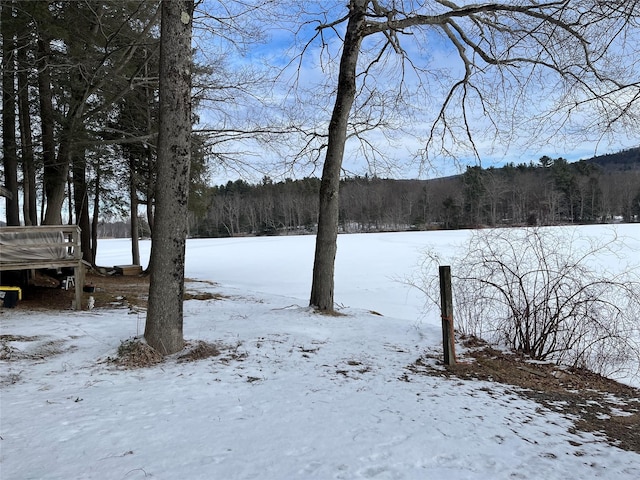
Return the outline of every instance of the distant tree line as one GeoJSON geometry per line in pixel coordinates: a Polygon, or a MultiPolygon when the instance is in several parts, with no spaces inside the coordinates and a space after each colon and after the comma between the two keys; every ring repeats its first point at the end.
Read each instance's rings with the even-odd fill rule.
{"type": "MultiPolygon", "coordinates": [[[[632,222],[640,220],[640,168],[631,164],[625,169],[604,168],[588,161],[570,163],[563,158],[542,157],[538,163],[508,164],[501,168],[470,167],[461,175],[431,180],[398,180],[364,176],[342,179],[340,189],[340,231],[349,233],[409,230],[465,228],[483,226],[552,225],[575,223],[632,222]]],[[[251,184],[241,180],[209,188],[200,194],[198,211],[192,211],[190,221],[190,235],[205,237],[310,233],[315,231],[320,180],[316,178],[275,182],[266,176],[259,184],[251,184]]]]}
{"type": "Polygon", "coordinates": [[[310,177],[299,180],[288,180],[276,183],[266,176],[261,183],[253,185],[241,180],[208,188],[206,192],[201,192],[207,199],[200,198],[201,204],[206,204],[196,212],[192,211],[190,221],[190,235],[195,236],[212,237],[254,234],[259,235],[313,231],[317,216],[318,195],[320,179],[310,177]]]}

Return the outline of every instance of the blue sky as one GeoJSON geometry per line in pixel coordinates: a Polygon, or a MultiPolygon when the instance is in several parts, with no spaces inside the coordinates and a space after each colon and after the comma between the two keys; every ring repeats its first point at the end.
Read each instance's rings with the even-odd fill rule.
{"type": "MultiPolygon", "coordinates": [[[[427,33],[402,36],[402,45],[408,56],[418,67],[428,69],[420,77],[410,68],[405,69],[404,89],[408,96],[402,110],[392,112],[386,107],[384,119],[391,119],[389,128],[371,132],[365,137],[379,152],[378,158],[368,164],[363,158],[359,142],[348,141],[344,162],[345,171],[352,174],[376,173],[381,176],[408,178],[448,175],[478,161],[469,145],[457,147],[452,143],[447,143],[455,156],[441,154],[437,149],[429,152],[430,165],[423,169],[417,154],[425,147],[426,136],[433,121],[433,112],[437,110],[452,83],[460,78],[463,70],[459,57],[448,39],[432,30],[427,33]]],[[[237,58],[232,62],[256,65],[267,62],[279,74],[278,79],[268,90],[269,102],[276,104],[282,100],[290,121],[322,133],[326,131],[332,107],[341,43],[335,32],[326,31],[323,46],[318,39],[308,45],[300,62],[297,57],[315,32],[315,21],[335,20],[346,13],[345,2],[302,2],[301,7],[318,7],[318,11],[306,13],[307,26],[295,31],[296,23],[285,24],[267,20],[262,31],[266,42],[248,48],[247,57],[237,58]],[[321,9],[330,3],[335,7],[325,18],[321,9]]],[[[638,132],[617,130],[605,136],[595,130],[581,129],[581,121],[590,122],[594,113],[586,110],[573,117],[573,121],[557,128],[565,120],[559,115],[548,115],[546,120],[535,125],[525,115],[542,115],[546,103],[555,95],[555,91],[538,92],[531,86],[521,104],[529,110],[518,119],[510,110],[512,100],[518,93],[507,89],[502,96],[496,94],[492,99],[496,104],[497,120],[505,120],[499,114],[514,116],[493,132],[478,100],[468,111],[475,135],[474,139],[483,167],[499,166],[507,162],[524,163],[535,161],[544,155],[574,160],[639,146],[638,132]],[[514,131],[508,131],[509,125],[516,125],[514,131]]],[[[240,173],[219,169],[215,174],[214,184],[254,174],[259,180],[266,169],[274,176],[301,176],[320,173],[320,169],[299,162],[296,168],[278,165],[279,157],[291,157],[296,147],[295,141],[283,150],[264,151],[260,145],[243,144],[239,149],[254,154],[245,156],[245,164],[255,165],[259,171],[251,173],[251,167],[242,169],[240,173]],[[259,166],[261,160],[272,165],[259,166]]],[[[399,87],[400,65],[396,56],[390,55],[386,64],[378,69],[371,83],[381,97],[389,98],[399,87]]],[[[371,57],[370,49],[382,36],[365,40],[361,54],[361,68],[371,57]]],[[[485,94],[491,96],[490,78],[477,78],[478,85],[488,88],[485,94]]],[[[338,33],[345,29],[342,25],[337,28],[338,33]]]]}
{"type": "MultiPolygon", "coordinates": [[[[318,22],[335,20],[346,13],[345,1],[332,2],[292,2],[289,19],[280,11],[263,11],[246,18],[261,41],[244,45],[224,41],[234,30],[222,31],[212,22],[214,37],[196,29],[193,43],[201,50],[197,55],[206,62],[223,61],[231,74],[219,70],[220,77],[236,88],[243,74],[236,69],[253,67],[273,81],[263,81],[260,89],[248,92],[246,88],[238,88],[231,99],[220,97],[213,103],[215,110],[204,105],[198,113],[203,121],[199,128],[218,128],[234,124],[247,125],[247,118],[257,127],[266,127],[276,119],[325,134],[333,105],[341,43],[338,35],[344,28],[344,24],[326,32],[324,45],[317,39],[309,44],[299,62],[298,57],[313,36],[318,22]],[[293,8],[307,8],[304,27],[299,28],[300,20],[293,8]],[[330,4],[334,6],[325,16],[324,9],[330,4]]],[[[348,141],[343,166],[347,175],[375,174],[382,177],[407,178],[430,178],[453,174],[479,162],[468,145],[454,150],[455,158],[431,150],[428,163],[421,162],[420,152],[424,147],[433,117],[452,82],[460,78],[462,67],[457,53],[446,38],[432,29],[423,35],[418,31],[402,37],[402,45],[410,59],[427,73],[419,77],[410,67],[405,70],[404,90],[406,94],[402,108],[385,108],[383,118],[390,123],[389,127],[370,132],[364,137],[378,152],[367,161],[361,151],[362,144],[354,140],[348,141]]],[[[507,162],[520,163],[534,162],[544,155],[554,158],[561,156],[571,161],[640,146],[640,132],[632,127],[616,129],[604,136],[598,129],[597,114],[592,109],[579,112],[572,123],[561,126],[562,118],[553,114],[535,126],[517,117],[517,127],[491,132],[480,108],[469,110],[482,167],[500,166],[507,162]]],[[[240,178],[255,183],[267,174],[275,179],[320,175],[322,155],[313,162],[304,157],[295,162],[291,160],[302,147],[303,138],[291,138],[269,145],[247,142],[223,145],[230,160],[225,166],[213,162],[211,184],[219,184],[240,178]]],[[[397,57],[392,54],[370,79],[381,98],[389,99],[399,87],[400,64],[397,57]]],[[[629,64],[626,73],[640,79],[640,35],[627,37],[628,56],[621,59],[629,64]]],[[[540,113],[549,97],[530,90],[531,111],[540,113]]],[[[506,89],[504,95],[494,97],[505,114],[509,114],[509,102],[519,92],[506,89]]],[[[361,57],[361,68],[372,56],[371,48],[382,36],[365,40],[361,57]]],[[[0,213],[4,215],[4,202],[0,202],[0,213]]]]}

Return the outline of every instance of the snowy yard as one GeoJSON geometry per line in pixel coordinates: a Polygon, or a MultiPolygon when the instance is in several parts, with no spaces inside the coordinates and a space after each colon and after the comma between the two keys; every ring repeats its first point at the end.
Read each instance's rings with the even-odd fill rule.
{"type": "MultiPolygon", "coordinates": [[[[202,340],[224,346],[221,355],[187,363],[173,357],[153,367],[125,371],[111,363],[121,342],[143,333],[144,313],[119,308],[77,312],[0,310],[0,333],[5,339],[1,374],[0,479],[342,479],[363,478],[386,479],[640,479],[640,454],[612,447],[602,435],[574,430],[572,419],[519,395],[516,387],[485,381],[470,381],[412,373],[406,367],[426,352],[437,353],[441,336],[437,315],[422,315],[422,297],[397,281],[417,266],[421,248],[448,249],[465,239],[465,231],[340,236],[337,264],[336,295],[343,316],[322,316],[308,309],[314,237],[286,237],[189,240],[187,255],[188,292],[212,292],[225,298],[185,301],[185,339],[202,340]]],[[[110,239],[99,244],[99,265],[130,264],[128,242],[110,239]]],[[[619,233],[630,238],[630,256],[640,251],[640,225],[621,226],[619,233]]],[[[584,234],[597,235],[599,227],[584,227],[584,234]]],[[[143,254],[148,254],[148,243],[143,243],[143,254]]],[[[621,414],[613,408],[611,418],[621,414]]]]}

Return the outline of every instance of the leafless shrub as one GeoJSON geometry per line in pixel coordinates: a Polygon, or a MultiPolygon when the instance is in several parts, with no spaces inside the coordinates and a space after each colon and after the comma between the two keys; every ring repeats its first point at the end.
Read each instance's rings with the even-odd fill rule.
{"type": "MultiPolygon", "coordinates": [[[[640,355],[640,282],[638,269],[626,264],[622,254],[624,243],[613,230],[610,238],[588,238],[580,235],[580,229],[535,227],[526,229],[495,229],[474,231],[462,253],[452,264],[456,327],[463,331],[509,347],[538,360],[552,360],[560,364],[588,368],[602,374],[627,373],[630,365],[637,374],[640,355]],[[621,265],[613,272],[607,265],[615,262],[621,265]]],[[[441,261],[436,255],[427,254],[425,259],[421,287],[431,300],[437,299],[437,287],[430,272],[437,272],[436,263],[441,261]]]]}

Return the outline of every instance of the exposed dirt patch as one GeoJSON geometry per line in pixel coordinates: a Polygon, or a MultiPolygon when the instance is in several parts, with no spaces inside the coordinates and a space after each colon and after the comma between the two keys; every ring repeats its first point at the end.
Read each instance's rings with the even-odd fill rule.
{"type": "Polygon", "coordinates": [[[333,317],[343,317],[347,316],[347,315],[337,310],[317,310],[317,309],[312,312],[315,314],[333,317]]]}
{"type": "MultiPolygon", "coordinates": [[[[94,297],[94,308],[120,308],[145,309],[147,303],[149,287],[149,276],[102,275],[91,271],[86,273],[84,285],[93,287],[93,292],[83,292],[83,308],[87,308],[89,297],[94,297]]],[[[44,286],[41,281],[39,285],[22,286],[22,300],[18,301],[15,308],[19,310],[66,310],[71,309],[75,298],[74,286],[67,290],[57,286],[44,286]]]]}
{"type": "Polygon", "coordinates": [[[60,339],[52,339],[40,336],[31,336],[9,335],[0,335],[0,360],[10,361],[25,360],[45,360],[49,357],[61,354],[68,349],[66,346],[66,340],[60,339]]]}
{"type": "Polygon", "coordinates": [[[147,305],[149,289],[149,276],[100,275],[92,273],[86,276],[86,283],[94,287],[94,292],[90,293],[85,293],[85,296],[92,295],[95,300],[95,304],[94,308],[112,308],[122,307],[132,309],[146,309],[147,305]]]}
{"type": "Polygon", "coordinates": [[[198,341],[193,344],[187,344],[183,352],[178,355],[177,362],[191,362],[213,357],[217,357],[221,355],[221,351],[218,345],[202,341],[198,341]]]}
{"type": "MultiPolygon", "coordinates": [[[[149,291],[149,275],[108,275],[90,271],[86,273],[85,285],[93,287],[93,292],[83,292],[83,306],[86,308],[89,297],[93,297],[93,308],[127,308],[134,311],[146,310],[149,291]]],[[[32,286],[23,287],[23,297],[15,308],[22,310],[65,310],[71,308],[75,297],[74,289],[65,290],[57,286],[32,286]]],[[[225,298],[222,294],[206,292],[193,292],[185,291],[184,300],[219,300],[225,298]]],[[[195,282],[187,279],[187,282],[198,283],[204,283],[211,287],[216,285],[211,282],[195,282]]]]}
{"type": "Polygon", "coordinates": [[[33,336],[13,335],[8,334],[6,335],[0,335],[0,342],[3,344],[9,342],[29,342],[38,340],[42,337],[37,336],[33,336]]]}
{"type": "Polygon", "coordinates": [[[22,288],[22,298],[15,307],[16,310],[40,310],[44,309],[59,310],[67,310],[71,308],[74,300],[74,294],[73,290],[64,290],[58,287],[30,286],[22,288]]]}
{"type": "Polygon", "coordinates": [[[195,293],[185,292],[184,296],[184,300],[220,300],[226,298],[222,295],[208,292],[200,293],[195,293]]]}
{"type": "Polygon", "coordinates": [[[1,374],[0,375],[0,387],[5,387],[16,384],[22,380],[22,378],[19,374],[13,373],[9,373],[5,374],[3,373],[1,374]]]}
{"type": "MultiPolygon", "coordinates": [[[[66,339],[57,339],[45,336],[31,336],[4,334],[0,336],[0,360],[7,363],[25,361],[37,363],[43,363],[48,361],[52,357],[77,348],[68,344],[66,339]]],[[[12,369],[3,367],[0,373],[0,388],[18,383],[23,380],[22,374],[22,370],[16,372],[12,369]]]]}
{"type": "Polygon", "coordinates": [[[216,360],[222,363],[228,363],[233,360],[238,361],[244,360],[247,356],[246,352],[240,349],[242,343],[230,344],[225,344],[220,342],[216,343],[212,343],[200,341],[194,342],[187,342],[183,351],[178,354],[176,359],[179,363],[184,362],[192,362],[206,359],[216,357],[216,360]]]}
{"type": "Polygon", "coordinates": [[[623,449],[640,453],[640,390],[636,389],[582,369],[564,369],[553,364],[528,362],[524,357],[495,350],[480,340],[473,338],[464,340],[464,346],[469,349],[464,357],[458,359],[460,363],[445,368],[434,356],[425,355],[406,368],[412,373],[442,376],[467,380],[481,379],[519,387],[515,392],[538,403],[547,408],[567,416],[574,422],[574,429],[587,432],[603,433],[611,444],[623,449]]]}

